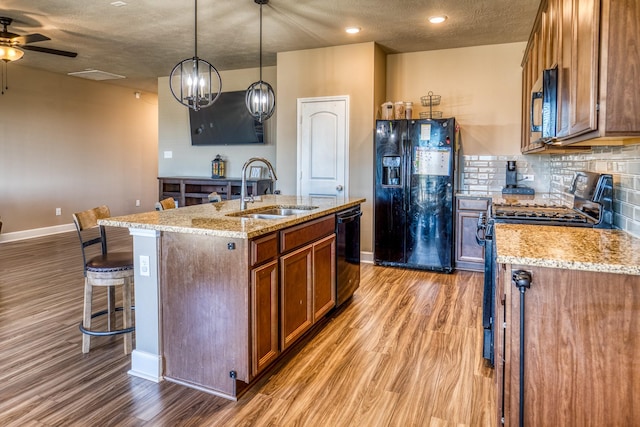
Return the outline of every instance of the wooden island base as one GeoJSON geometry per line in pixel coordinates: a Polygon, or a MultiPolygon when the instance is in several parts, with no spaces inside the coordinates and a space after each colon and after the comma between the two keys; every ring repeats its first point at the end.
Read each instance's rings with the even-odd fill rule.
{"type": "Polygon", "coordinates": [[[323,217],[251,240],[247,239],[164,232],[161,236],[160,280],[162,300],[162,330],[164,377],[169,380],[230,399],[237,399],[269,367],[325,317],[335,304],[335,214],[323,217]]]}

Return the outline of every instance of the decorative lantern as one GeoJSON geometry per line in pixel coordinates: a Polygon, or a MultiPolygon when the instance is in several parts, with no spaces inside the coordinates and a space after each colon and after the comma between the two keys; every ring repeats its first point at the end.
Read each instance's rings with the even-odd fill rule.
{"type": "Polygon", "coordinates": [[[219,153],[211,163],[212,167],[212,178],[224,178],[225,172],[225,164],[224,159],[223,161],[219,153]]]}

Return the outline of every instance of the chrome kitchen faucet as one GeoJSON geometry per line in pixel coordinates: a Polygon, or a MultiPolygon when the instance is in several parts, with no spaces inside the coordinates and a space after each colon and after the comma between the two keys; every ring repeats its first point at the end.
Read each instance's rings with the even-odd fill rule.
{"type": "Polygon", "coordinates": [[[268,168],[270,173],[272,182],[276,182],[277,178],[275,171],[271,163],[267,159],[259,157],[254,157],[247,160],[244,164],[242,168],[241,200],[240,210],[245,210],[247,206],[247,202],[253,202],[254,200],[253,195],[247,197],[246,192],[246,171],[249,165],[254,162],[259,161],[263,162],[268,168]]]}

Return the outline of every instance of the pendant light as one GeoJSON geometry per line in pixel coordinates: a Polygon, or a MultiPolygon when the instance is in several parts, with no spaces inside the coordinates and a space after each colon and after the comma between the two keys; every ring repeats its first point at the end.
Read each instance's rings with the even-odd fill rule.
{"type": "Polygon", "coordinates": [[[261,123],[269,118],[273,115],[275,108],[275,95],[272,87],[269,83],[262,81],[262,5],[268,4],[269,0],[254,0],[254,2],[260,5],[260,80],[250,85],[246,92],[245,100],[248,111],[257,121],[261,123]]]}
{"type": "Polygon", "coordinates": [[[175,99],[182,104],[196,111],[211,106],[218,98],[221,92],[221,76],[215,67],[205,60],[198,58],[197,53],[197,0],[194,0],[195,4],[195,20],[194,24],[195,42],[195,50],[194,57],[183,60],[174,67],[170,75],[170,90],[175,99]]]}

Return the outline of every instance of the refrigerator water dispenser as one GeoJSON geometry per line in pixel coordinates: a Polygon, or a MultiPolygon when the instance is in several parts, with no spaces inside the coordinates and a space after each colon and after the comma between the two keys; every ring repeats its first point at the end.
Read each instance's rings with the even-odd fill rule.
{"type": "Polygon", "coordinates": [[[383,172],[382,181],[382,185],[389,186],[396,186],[401,185],[401,179],[402,173],[400,165],[401,165],[401,156],[384,156],[382,160],[382,166],[383,172]]]}

